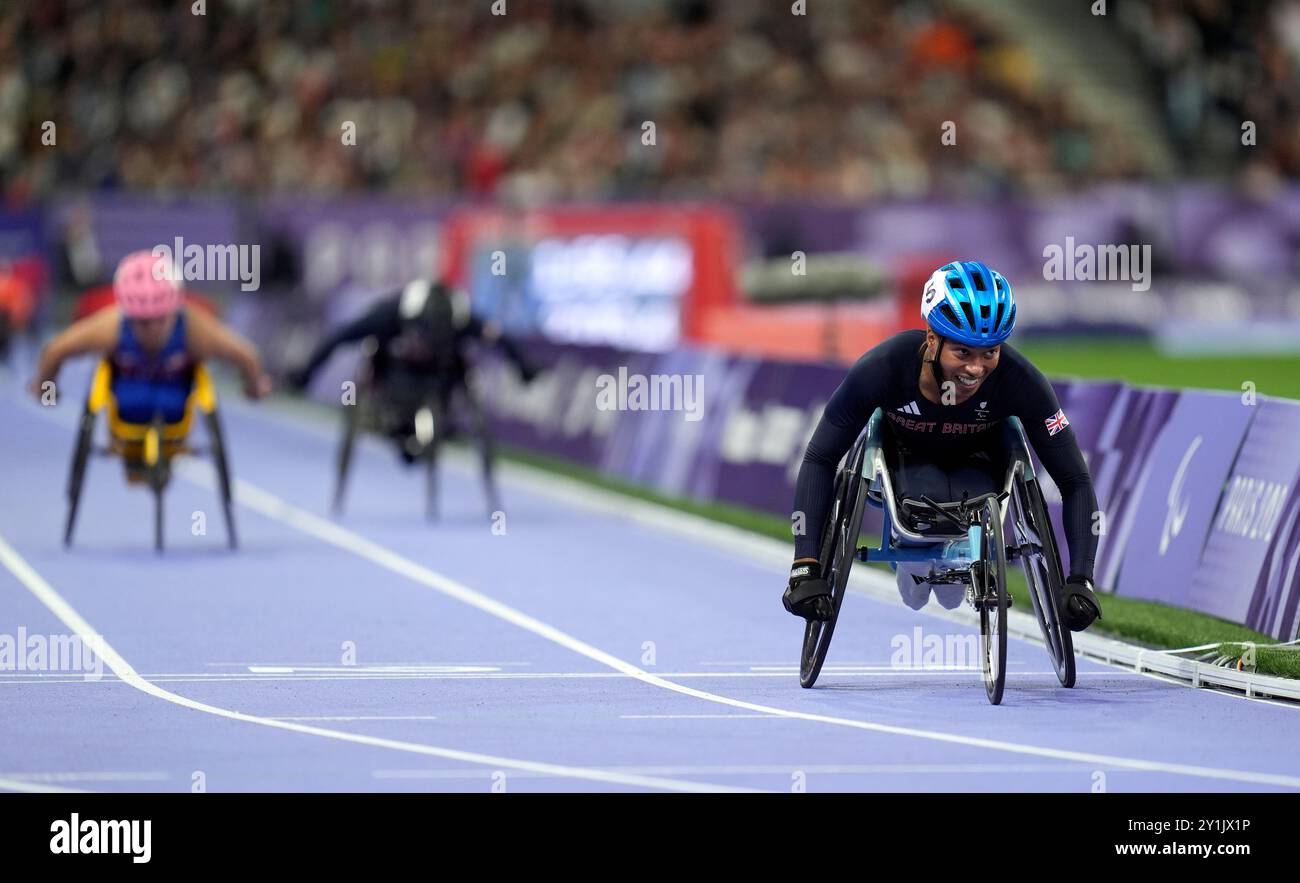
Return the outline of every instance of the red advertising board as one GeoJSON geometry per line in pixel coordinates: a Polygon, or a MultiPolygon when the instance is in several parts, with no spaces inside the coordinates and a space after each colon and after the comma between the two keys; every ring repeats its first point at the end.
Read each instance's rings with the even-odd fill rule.
{"type": "Polygon", "coordinates": [[[521,210],[479,208],[455,212],[443,227],[442,272],[470,290],[481,311],[518,333],[537,333],[559,341],[616,344],[634,349],[660,351],[701,339],[708,311],[733,308],[737,299],[735,275],[739,248],[737,224],[729,213],[715,208],[629,205],[521,210]]]}

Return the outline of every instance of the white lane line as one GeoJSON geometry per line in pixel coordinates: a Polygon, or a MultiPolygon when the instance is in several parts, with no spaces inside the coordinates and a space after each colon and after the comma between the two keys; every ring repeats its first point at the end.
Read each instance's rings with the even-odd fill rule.
{"type": "MultiPolygon", "coordinates": [[[[1300,789],[1300,776],[1169,762],[1055,748],[778,708],[711,693],[669,681],[573,637],[555,627],[421,565],[366,538],[292,504],[246,481],[236,480],[238,503],[357,555],[391,571],[652,686],[729,707],[867,731],[1020,754],[1120,768],[1300,789]]],[[[185,473],[193,480],[214,488],[212,471],[189,461],[185,473]]]]}
{"type": "MultiPolygon", "coordinates": [[[[676,775],[778,775],[788,777],[796,771],[811,775],[954,775],[1027,774],[1093,772],[1099,768],[1088,764],[997,764],[983,763],[949,764],[938,763],[930,764],[903,763],[897,764],[791,764],[784,765],[682,765],[660,766],[619,766],[602,768],[643,774],[676,775]]],[[[427,779],[482,778],[488,774],[480,771],[454,770],[395,769],[372,771],[372,777],[379,779],[427,779]]]]}
{"type": "MultiPolygon", "coordinates": [[[[484,680],[617,679],[634,677],[623,672],[604,671],[560,673],[411,674],[305,675],[231,673],[227,674],[195,673],[140,674],[145,678],[158,683],[188,683],[332,681],[385,681],[484,680]]],[[[121,683],[120,679],[108,673],[89,681],[83,677],[64,674],[30,674],[0,677],[0,686],[7,684],[66,684],[121,683]]],[[[757,672],[661,672],[658,677],[684,679],[750,679],[757,678],[788,679],[798,674],[796,667],[785,671],[757,672]]],[[[913,669],[833,672],[837,677],[850,678],[908,677],[937,677],[978,673],[967,670],[913,669]]],[[[1136,677],[1139,672],[1079,672],[1077,677],[1114,678],[1123,676],[1136,677]]],[[[1050,671],[1016,672],[1018,678],[1032,676],[1055,679],[1055,673],[1050,671]]]]}
{"type": "Polygon", "coordinates": [[[698,792],[736,789],[696,782],[604,772],[596,769],[544,763],[466,751],[323,728],[297,722],[275,720],[199,702],[161,688],[140,676],[126,660],[21,557],[4,538],[0,535],[0,560],[26,588],[72,631],[86,641],[97,639],[96,647],[105,665],[121,679],[143,693],[176,705],[227,719],[352,743],[502,768],[521,770],[643,788],[698,792]]]}
{"type": "Polygon", "coordinates": [[[294,674],[299,673],[360,674],[457,674],[486,673],[500,671],[494,667],[480,666],[445,665],[403,666],[310,666],[298,667],[250,665],[248,671],[255,674],[294,674]]]}
{"type": "Polygon", "coordinates": [[[0,790],[28,793],[88,793],[82,789],[79,789],[13,779],[0,778],[0,790]]]}
{"type": "Polygon", "coordinates": [[[109,771],[58,771],[54,772],[0,772],[0,778],[16,781],[37,782],[113,781],[160,781],[170,779],[169,774],[161,771],[151,772],[109,771]]]}
{"type": "MultiPolygon", "coordinates": [[[[937,672],[982,672],[979,666],[963,665],[927,665],[917,666],[865,665],[856,667],[838,666],[823,666],[822,673],[850,675],[901,672],[912,674],[923,674],[937,672]]],[[[778,673],[786,675],[799,673],[799,667],[787,663],[781,665],[754,667],[750,670],[756,673],[778,673]]]]}
{"type": "MultiPolygon", "coordinates": [[[[385,663],[378,663],[368,666],[346,666],[346,668],[386,668],[469,667],[474,669],[487,668],[494,670],[509,667],[531,667],[534,663],[526,662],[478,662],[468,661],[432,663],[428,662],[411,662],[393,661],[385,663]]],[[[320,667],[324,664],[319,660],[308,662],[272,662],[263,660],[254,662],[213,662],[203,663],[207,667],[222,667],[247,668],[254,666],[269,666],[278,668],[307,669],[320,667]]]]}
{"type": "Polygon", "coordinates": [[[375,716],[358,715],[356,716],[278,716],[270,717],[271,720],[288,721],[427,721],[437,720],[437,716],[427,715],[409,715],[375,716]]]}
{"type": "Polygon", "coordinates": [[[619,715],[620,719],[631,720],[704,720],[727,719],[785,719],[781,716],[770,714],[720,714],[625,714],[619,715]]]}

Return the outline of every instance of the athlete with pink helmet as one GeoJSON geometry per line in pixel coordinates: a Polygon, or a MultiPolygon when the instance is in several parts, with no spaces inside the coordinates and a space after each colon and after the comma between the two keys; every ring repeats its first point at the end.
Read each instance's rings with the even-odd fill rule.
{"type": "Polygon", "coordinates": [[[50,341],[42,351],[31,389],[40,398],[47,382],[56,381],[62,363],[70,357],[90,353],[102,353],[113,366],[113,390],[121,420],[146,424],[159,412],[167,423],[181,419],[195,364],[208,358],[229,362],[240,370],[246,395],[257,399],[270,392],[270,383],[254,346],[206,311],[185,305],[178,272],[166,257],[147,251],[136,251],[123,258],[116,270],[113,284],[116,306],[101,310],[78,321],[50,341]]]}
{"type": "Polygon", "coordinates": [[[169,316],[181,305],[183,298],[176,278],[178,274],[167,259],[147,251],[137,251],[126,256],[119,264],[114,275],[114,293],[117,304],[123,315],[132,319],[151,319],[169,316]]]}

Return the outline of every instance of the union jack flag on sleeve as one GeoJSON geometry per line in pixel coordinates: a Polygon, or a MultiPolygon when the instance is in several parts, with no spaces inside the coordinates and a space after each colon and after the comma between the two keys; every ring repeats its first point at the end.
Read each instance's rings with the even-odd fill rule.
{"type": "Polygon", "coordinates": [[[1063,410],[1058,410],[1053,416],[1046,418],[1045,424],[1050,436],[1054,436],[1059,432],[1070,425],[1063,410]]]}

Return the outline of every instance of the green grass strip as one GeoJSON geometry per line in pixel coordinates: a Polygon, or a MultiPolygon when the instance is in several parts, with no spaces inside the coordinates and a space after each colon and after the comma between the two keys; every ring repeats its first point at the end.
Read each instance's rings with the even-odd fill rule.
{"type": "Polygon", "coordinates": [[[1300,355],[1280,354],[1171,355],[1162,352],[1151,342],[1121,338],[1064,338],[1048,340],[1040,338],[1016,346],[1048,377],[1123,381],[1133,385],[1234,391],[1240,394],[1251,388],[1256,394],[1300,399],[1300,355]]]}
{"type": "MultiPolygon", "coordinates": [[[[1262,674],[1292,678],[1300,678],[1300,645],[1262,645],[1254,647],[1255,661],[1255,672],[1262,674]]],[[[1239,643],[1221,643],[1217,649],[1220,654],[1233,660],[1240,661],[1247,650],[1246,645],[1239,643]]]]}

